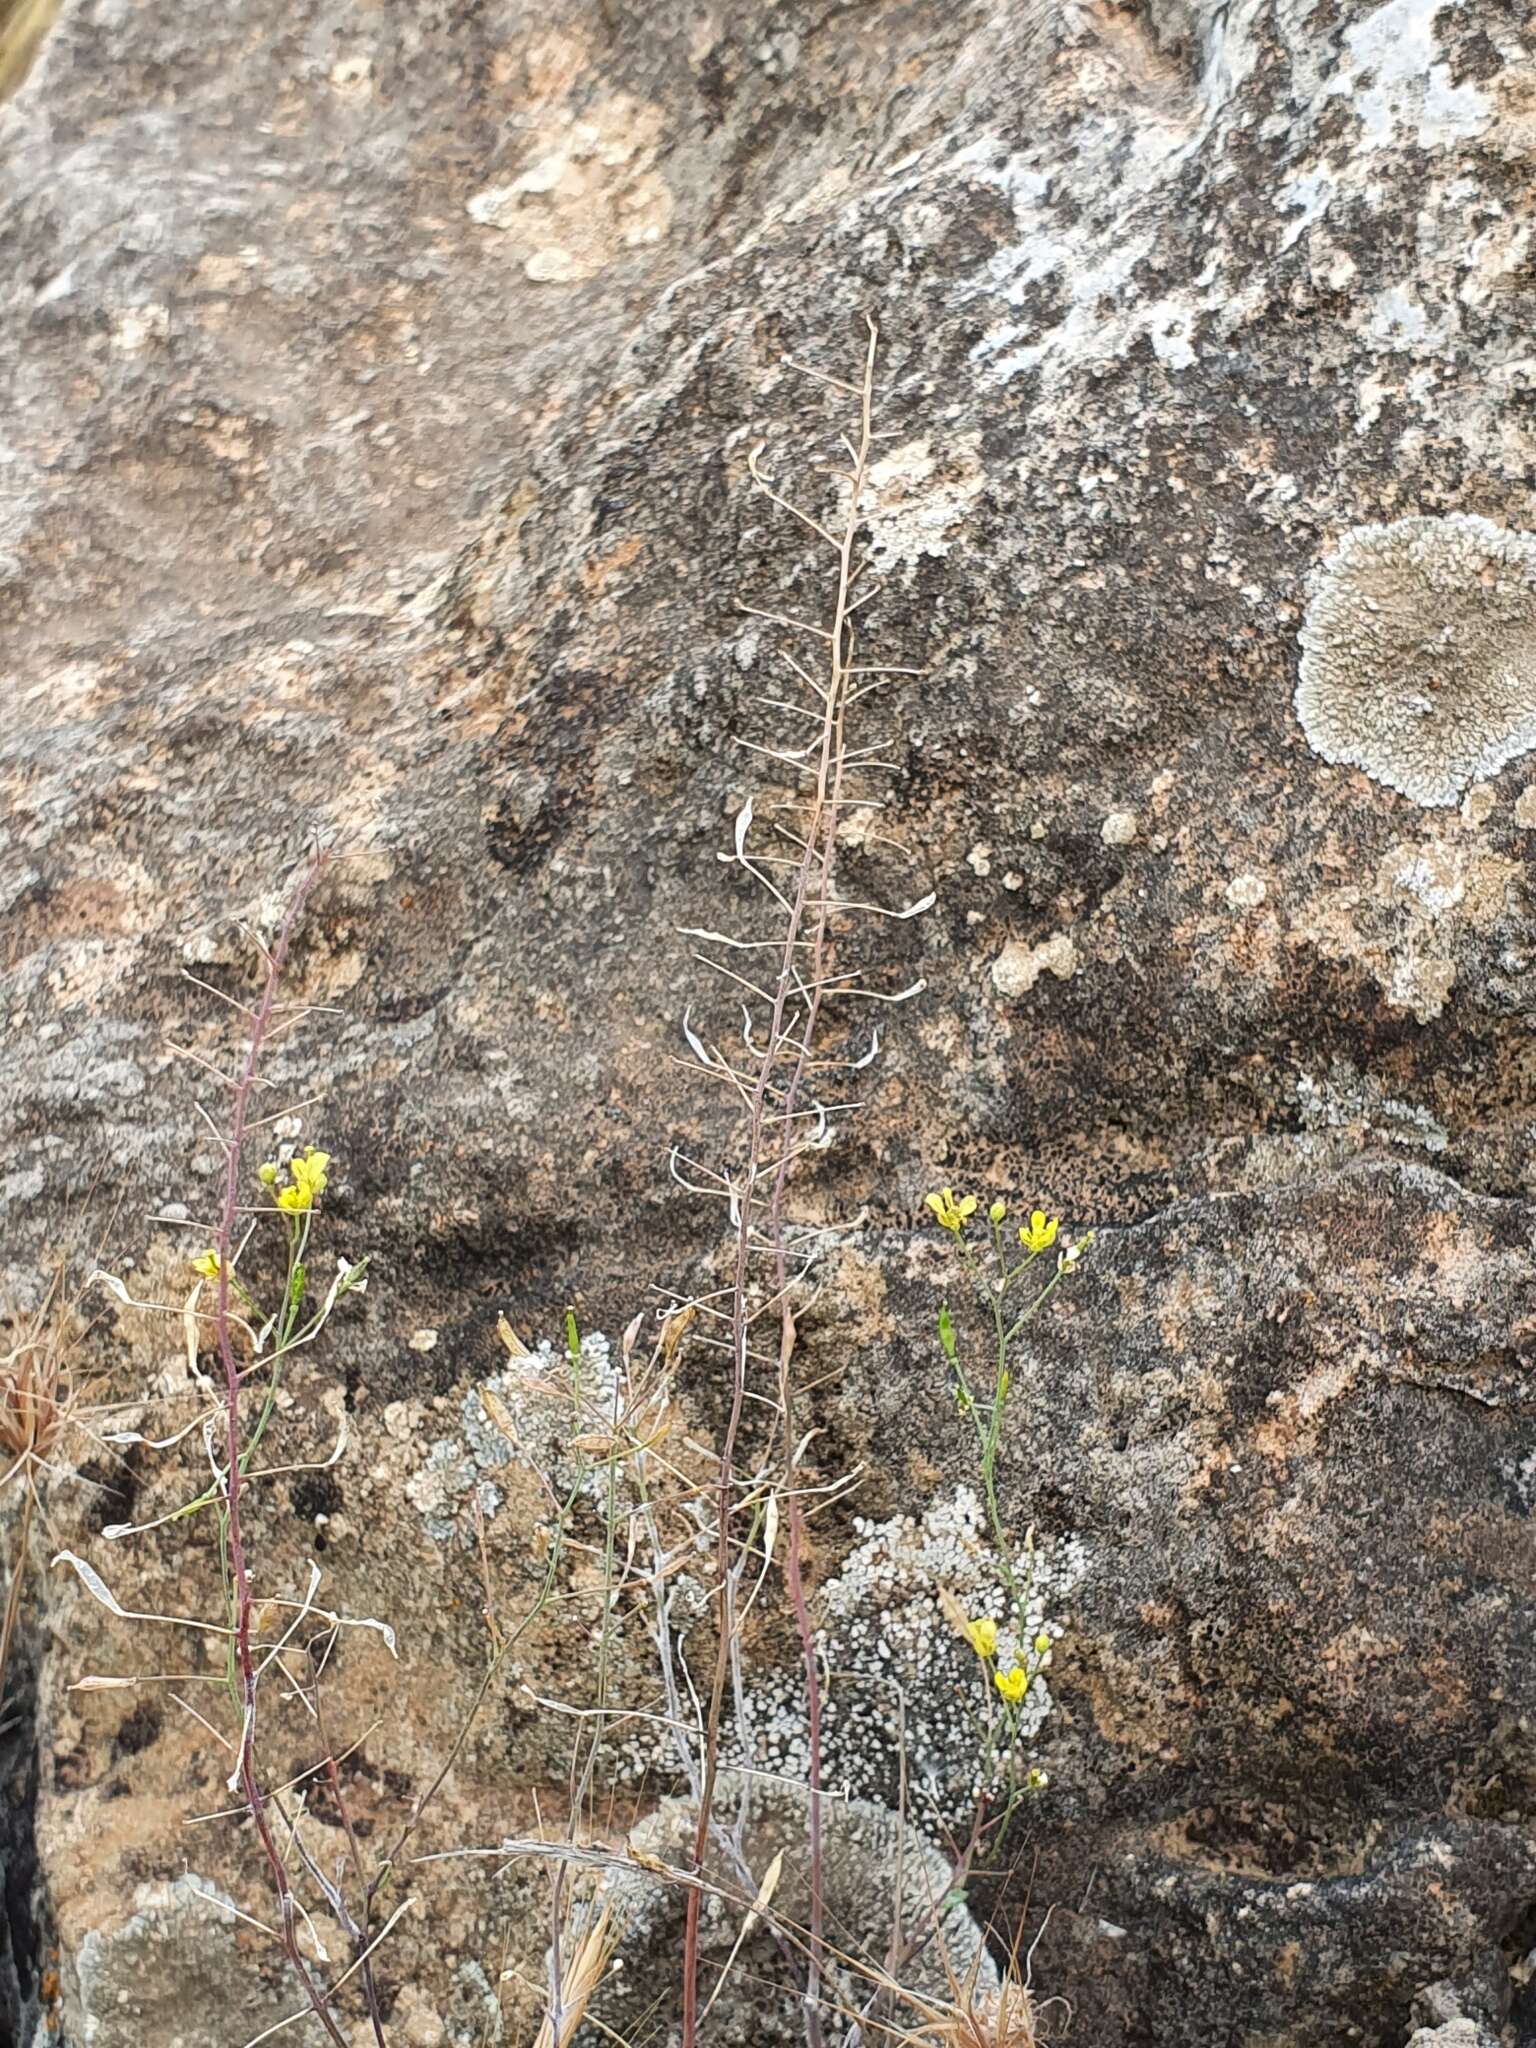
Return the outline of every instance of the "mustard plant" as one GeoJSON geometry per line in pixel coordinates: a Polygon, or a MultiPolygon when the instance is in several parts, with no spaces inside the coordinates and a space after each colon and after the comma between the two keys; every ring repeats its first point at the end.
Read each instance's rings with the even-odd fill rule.
{"type": "Polygon", "coordinates": [[[1011,1359],[1022,1334],[1079,1264],[1092,1239],[1092,1232],[1060,1244],[1060,1220],[1036,1208],[1008,1234],[1009,1211],[1003,1199],[993,1200],[986,1213],[984,1249],[969,1232],[980,1200],[945,1188],[926,1196],[926,1204],[951,1246],[967,1291],[979,1306],[985,1366],[968,1367],[948,1299],[940,1303],[936,1335],[953,1384],[959,1413],[973,1429],[985,1507],[1011,1620],[1012,1653],[999,1659],[1000,1630],[994,1616],[968,1616],[950,1599],[945,1608],[978,1657],[988,1688],[989,1706],[983,1779],[1000,1763],[1007,1787],[1003,1826],[1023,1793],[1044,1788],[1046,1774],[1022,1762],[1022,1716],[1033,1689],[1053,1660],[1052,1638],[1031,1614],[1034,1567],[1033,1529],[1016,1546],[998,1500],[997,1465],[1012,1382],[1011,1359]]]}

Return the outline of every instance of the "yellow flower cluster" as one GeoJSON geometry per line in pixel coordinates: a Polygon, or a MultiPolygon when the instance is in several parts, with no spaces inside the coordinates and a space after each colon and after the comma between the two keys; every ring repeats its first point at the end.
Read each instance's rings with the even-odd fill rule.
{"type": "MultiPolygon", "coordinates": [[[[326,1189],[331,1155],[307,1146],[301,1154],[296,1154],[288,1163],[290,1184],[278,1189],[275,1196],[276,1206],[286,1214],[293,1215],[311,1210],[316,1200],[326,1189]]],[[[267,1186],[273,1185],[277,1177],[276,1167],[269,1174],[264,1164],[259,1176],[267,1186]]]]}
{"type": "Polygon", "coordinates": [[[1059,1229],[1059,1219],[1053,1218],[1048,1219],[1043,1211],[1037,1209],[1032,1212],[1028,1226],[1020,1228],[1018,1235],[1020,1244],[1031,1254],[1038,1254],[1046,1250],[1055,1242],[1059,1229]]]}
{"type": "Polygon", "coordinates": [[[1018,1706],[1023,1700],[1030,1684],[1030,1676],[1021,1665],[1014,1664],[1006,1674],[1000,1669],[994,1673],[995,1686],[1005,1701],[1012,1706],[1018,1706]]]}
{"type": "Polygon", "coordinates": [[[996,1622],[990,1617],[983,1616],[967,1622],[965,1626],[965,1635],[977,1655],[985,1659],[991,1657],[995,1651],[998,1632],[996,1622]]]}
{"type": "MultiPolygon", "coordinates": [[[[1022,1703],[1036,1675],[1052,1663],[1051,1637],[1042,1630],[1033,1639],[1031,1646],[1035,1661],[1033,1671],[1016,1662],[1005,1673],[1001,1668],[994,1672],[993,1681],[997,1690],[1009,1705],[1016,1707],[1022,1703]]],[[[995,1644],[996,1630],[992,1628],[992,1639],[995,1644]]]]}
{"type": "MultiPolygon", "coordinates": [[[[925,1201],[940,1227],[958,1237],[979,1205],[975,1195],[956,1196],[951,1188],[947,1188],[926,1195],[925,1201]]],[[[1028,1224],[1019,1228],[1018,1239],[1024,1249],[1033,1255],[1049,1249],[1056,1241],[1060,1226],[1059,1219],[1047,1217],[1043,1210],[1037,1209],[1031,1213],[1028,1224]]],[[[996,1228],[1006,1217],[1006,1206],[1002,1200],[994,1200],[988,1210],[988,1221],[996,1228]]]]}

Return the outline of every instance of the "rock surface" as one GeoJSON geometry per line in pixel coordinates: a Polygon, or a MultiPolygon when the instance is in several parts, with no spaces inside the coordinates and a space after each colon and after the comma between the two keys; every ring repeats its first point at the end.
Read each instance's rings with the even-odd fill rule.
{"type": "MultiPolygon", "coordinates": [[[[146,1299],[181,1299],[188,1242],[161,1205],[205,1216],[219,1157],[193,1106],[218,1095],[167,1042],[228,1058],[228,1011],[178,971],[235,987],[306,843],[343,851],[301,938],[290,993],[341,1008],[282,1043],[274,1096],[339,1157],[326,1246],[376,1261],[284,1417],[297,1456],[322,1460],[347,1414],[346,1459],[267,1490],[254,1535],[274,1587],[315,1554],[350,1611],[392,1619],[403,1661],[348,1644],[331,1682],[354,1812],[382,1837],[436,1773],[484,1669],[481,1564],[433,1504],[493,1486],[485,1552],[509,1612],[523,1599],[541,1493],[477,1461],[465,1405],[505,1364],[494,1319],[553,1333],[565,1302],[614,1337],[657,1286],[719,1284],[717,1219],[668,1181],[667,1144],[709,1155],[721,1118],[665,1061],[698,988],[679,929],[745,918],[716,855],[746,794],[772,787],[739,748],[774,662],[772,633],[735,608],[819,609],[821,564],[747,486],[754,440],[777,475],[839,417],[783,357],[847,374],[869,311],[883,326],[882,443],[867,531],[886,581],[867,644],[908,668],[869,730],[895,765],[886,813],[849,821],[845,876],[869,899],[938,905],[868,940],[871,971],[927,992],[889,1015],[863,1102],[806,1184],[824,1217],[850,1223],[801,1332],[825,1477],[863,1461],[864,1490],[819,1530],[825,1584],[871,1522],[947,1500],[968,1480],[932,1326],[940,1264],[921,1196],[940,1181],[1040,1202],[1099,1232],[1087,1270],[1034,1344],[1002,1470],[1009,1518],[1082,1551],[1038,1748],[1053,1782],[981,1904],[1094,2048],[1399,2046],[1424,1984],[1493,1982],[1504,2019],[1535,1903],[1535,982],[1532,755],[1431,810],[1311,751],[1293,705],[1309,580],[1354,529],[1458,513],[1533,530],[1532,44],[1518,9],[1405,0],[789,5],[703,0],[380,9],[349,0],[189,11],[67,0],[35,70],[0,116],[0,272],[8,398],[0,493],[4,966],[0,1302],[31,1311],[55,1254],[113,1263],[146,1299]]],[[[260,1910],[247,1841],[223,1809],[227,1759],[163,1690],[66,1692],[80,1674],[180,1668],[58,1572],[40,1579],[37,1848],[62,1954],[65,2039],[93,2039],[91,1945],[123,1939],[137,1889],[195,1866],[260,1910]]],[[[530,2037],[545,1895],[527,1870],[439,1865],[387,1956],[393,2025],[407,2043],[530,2037]]],[[[214,1532],[111,1546],[99,1526],[167,1513],[200,1468],[82,1443],[91,1488],[50,1489],[50,1539],[93,1557],[128,1605],[184,1613],[214,1532]]],[[[495,1843],[560,1805],[569,1733],[508,1678],[433,1816],[424,1847],[495,1843]]],[[[85,1376],[141,1430],[188,1391],[179,1329],[111,1310],[81,1341],[85,1376]]],[[[585,1650],[544,1631],[523,1676],[575,1698],[585,1650]]],[[[679,1386],[696,1437],[719,1425],[718,1373],[695,1348],[679,1386]]],[[[278,1764],[307,1769],[313,1735],[277,1722],[278,1764]]],[[[196,2037],[239,2048],[238,2007],[196,2037]]]]}
{"type": "MultiPolygon", "coordinates": [[[[240,1985],[239,2022],[249,2035],[302,2010],[303,1999],[295,1984],[263,1982],[263,1973],[240,1968],[233,1901],[190,1871],[167,1883],[142,1885],[133,1896],[131,1916],[108,1930],[87,1933],[72,1961],[82,2012],[90,2017],[84,2035],[97,2048],[133,2048],[151,2040],[166,2048],[196,2048],[227,2021],[232,1985],[240,1985]]],[[[303,2023],[282,2030],[311,2048],[322,2039],[317,2029],[303,2023]]]]}

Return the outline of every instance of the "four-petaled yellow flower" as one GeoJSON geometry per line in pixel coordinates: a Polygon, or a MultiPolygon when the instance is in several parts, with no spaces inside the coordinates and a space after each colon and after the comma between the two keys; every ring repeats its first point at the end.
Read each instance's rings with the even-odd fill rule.
{"type": "Polygon", "coordinates": [[[276,1197],[277,1206],[286,1213],[293,1214],[310,1210],[318,1196],[324,1192],[328,1183],[327,1172],[331,1156],[312,1147],[306,1147],[303,1153],[290,1160],[288,1169],[292,1184],[280,1190],[276,1197]]]}
{"type": "Polygon", "coordinates": [[[196,1255],[191,1262],[193,1270],[202,1277],[212,1279],[217,1277],[220,1267],[220,1262],[217,1250],[209,1248],[196,1255]]]}
{"type": "Polygon", "coordinates": [[[977,1197],[968,1195],[957,1199],[948,1187],[939,1192],[931,1193],[926,1197],[926,1204],[932,1211],[941,1227],[958,1235],[978,1206],[977,1197]]]}
{"type": "Polygon", "coordinates": [[[965,1635],[978,1656],[989,1659],[995,1651],[998,1631],[996,1622],[991,1617],[983,1616],[967,1622],[965,1629],[965,1635]]]}
{"type": "Polygon", "coordinates": [[[1022,1702],[1030,1684],[1029,1674],[1016,1663],[1007,1673],[999,1670],[994,1673],[994,1682],[999,1693],[1010,1706],[1017,1706],[1022,1702]]]}
{"type": "Polygon", "coordinates": [[[1059,1228],[1059,1219],[1052,1218],[1048,1219],[1043,1211],[1036,1209],[1031,1214],[1028,1225],[1020,1228],[1018,1234],[1021,1245],[1032,1254],[1038,1254],[1046,1250],[1055,1242],[1059,1228]]]}

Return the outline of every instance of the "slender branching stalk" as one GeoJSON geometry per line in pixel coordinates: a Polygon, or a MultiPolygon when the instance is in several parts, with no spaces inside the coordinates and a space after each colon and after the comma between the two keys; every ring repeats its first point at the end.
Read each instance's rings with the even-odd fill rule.
{"type": "Polygon", "coordinates": [[[338,2048],[346,2048],[345,2040],[303,1956],[298,1942],[293,1889],[275,1835],[256,1767],[257,1664],[252,1649],[253,1603],[241,1511],[244,1467],[240,1402],[242,1378],[232,1342],[231,1263],[241,1195],[241,1169],[259,1066],[294,933],[325,861],[320,853],[306,867],[292,896],[269,956],[262,993],[251,1019],[246,1055],[235,1090],[225,1144],[224,1186],[214,1245],[218,1258],[213,1309],[215,1340],[225,1379],[225,1468],[222,1505],[232,1586],[233,1650],[238,1673],[241,1716],[236,1774],[267,1863],[279,1908],[281,1938],[287,1957],[321,2026],[338,2048]]]}
{"type": "MultiPolygon", "coordinates": [[[[883,672],[855,661],[855,615],[873,592],[855,593],[868,565],[857,555],[863,500],[874,441],[873,410],[879,334],[871,320],[859,376],[854,382],[812,373],[855,405],[855,428],[840,438],[846,465],[833,472],[845,494],[841,516],[832,525],[804,510],[768,480],[755,448],[749,463],[754,484],[831,552],[831,605],[825,624],[783,620],[819,643],[816,669],[782,648],[783,660],[809,704],[770,704],[810,718],[814,738],[788,750],[743,743],[793,772],[804,786],[774,830],[789,854],[749,851],[752,804],[737,818],[735,863],[771,898],[778,927],[772,937],[742,941],[711,932],[690,935],[737,952],[771,951],[776,963],[771,984],[752,981],[712,953],[698,956],[757,999],[761,1011],[755,1027],[749,1010],[747,1066],[688,1031],[695,1066],[727,1085],[738,1101],[743,1136],[735,1170],[713,1178],[732,1206],[735,1237],[728,1308],[710,1311],[728,1324],[732,1395],[716,1485],[716,1653],[703,1734],[693,1872],[702,1873],[710,1833],[726,1686],[738,1645],[740,1565],[736,1456],[754,1364],[770,1374],[785,1451],[779,1491],[786,1504],[784,1571],[803,1663],[808,1733],[809,1922],[804,2007],[808,2048],[821,2048],[825,1931],[822,1856],[822,1683],[805,1577],[805,1511],[797,1467],[802,1451],[793,1369],[796,1342],[795,1297],[815,1254],[816,1233],[792,1229],[785,1214],[791,1167],[824,1133],[830,1112],[812,1092],[821,1074],[853,1063],[824,1056],[818,1046],[824,1006],[831,999],[862,994],[899,1001],[862,988],[857,971],[832,972],[833,919],[859,912],[905,918],[927,909],[932,897],[898,912],[838,898],[834,873],[839,821],[848,804],[870,798],[855,778],[881,766],[877,749],[850,745],[850,707],[883,672]],[[777,1321],[777,1341],[769,1353],[753,1345],[754,1327],[768,1315],[777,1321]],[[772,1288],[765,1301],[753,1275],[766,1262],[772,1288]]],[[[683,1955],[682,2044],[696,2048],[700,1890],[688,1892],[683,1955]]]]}

